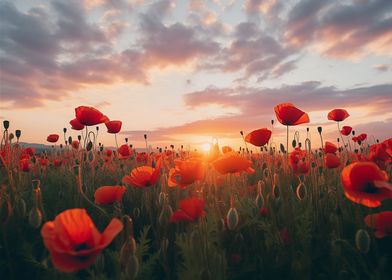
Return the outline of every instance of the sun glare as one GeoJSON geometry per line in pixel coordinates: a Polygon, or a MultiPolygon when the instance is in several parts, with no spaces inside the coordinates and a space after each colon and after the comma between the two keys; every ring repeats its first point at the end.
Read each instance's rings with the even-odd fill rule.
{"type": "Polygon", "coordinates": [[[208,143],[204,143],[203,145],[202,143],[201,150],[205,152],[209,152],[210,150],[210,144],[208,143]]]}

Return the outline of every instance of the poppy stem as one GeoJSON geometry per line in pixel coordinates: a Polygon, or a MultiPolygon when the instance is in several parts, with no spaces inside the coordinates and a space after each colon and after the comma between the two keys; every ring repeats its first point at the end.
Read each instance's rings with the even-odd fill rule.
{"type": "Polygon", "coordinates": [[[117,151],[118,149],[118,145],[117,138],[116,134],[117,136],[116,132],[114,135],[115,136],[115,140],[117,151]]]}
{"type": "Polygon", "coordinates": [[[86,147],[86,143],[88,136],[88,127],[86,124],[86,133],[84,139],[84,145],[83,145],[85,149],[86,147]]]}
{"type": "Polygon", "coordinates": [[[288,157],[289,147],[288,145],[289,141],[289,127],[287,124],[286,129],[286,149],[287,149],[286,153],[286,157],[288,157]]]}
{"type": "Polygon", "coordinates": [[[340,129],[340,123],[338,120],[337,124],[339,133],[343,143],[343,145],[346,151],[347,151],[347,148],[343,137],[340,129]]]}

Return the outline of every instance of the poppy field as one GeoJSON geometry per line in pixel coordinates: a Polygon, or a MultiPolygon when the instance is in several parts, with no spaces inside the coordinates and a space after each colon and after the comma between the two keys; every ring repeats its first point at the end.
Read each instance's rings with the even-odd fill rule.
{"type": "Polygon", "coordinates": [[[311,121],[307,113],[290,103],[282,103],[274,107],[276,119],[271,121],[271,126],[248,131],[238,131],[238,138],[243,141],[242,148],[225,146],[216,141],[210,145],[208,152],[187,149],[182,146],[148,148],[149,135],[144,135],[145,147],[135,147],[121,136],[122,121],[111,119],[93,107],[81,106],[76,108],[74,117],[63,129],[44,138],[51,148],[41,152],[20,144],[24,134],[12,126],[12,122],[4,121],[0,155],[0,279],[250,279],[392,279],[392,183],[392,138],[381,141],[369,137],[365,132],[343,124],[350,115],[347,109],[332,109],[325,118],[336,123],[338,139],[323,139],[323,127],[317,127],[318,139],[309,140],[309,127],[306,135],[301,135],[302,143],[294,132],[296,126],[306,127],[311,121]],[[287,140],[283,143],[273,143],[274,126],[285,127],[287,140]],[[113,134],[117,147],[108,149],[98,136],[103,133],[113,134]],[[66,134],[70,129],[78,131],[79,137],[74,139],[66,134]]]}

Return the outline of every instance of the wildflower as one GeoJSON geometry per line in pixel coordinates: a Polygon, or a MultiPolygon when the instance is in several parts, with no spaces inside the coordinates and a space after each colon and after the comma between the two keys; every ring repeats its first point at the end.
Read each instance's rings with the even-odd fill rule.
{"type": "Polygon", "coordinates": [[[160,173],[161,160],[158,160],[157,164],[155,168],[149,167],[151,166],[142,166],[134,168],[131,172],[130,176],[124,176],[122,180],[123,184],[129,184],[137,188],[143,188],[155,185],[159,177],[160,173]]]}
{"type": "Polygon", "coordinates": [[[283,103],[278,105],[274,108],[276,116],[278,120],[281,124],[289,126],[293,126],[305,123],[309,123],[309,118],[308,114],[302,111],[290,103],[283,103]]]}
{"type": "Polygon", "coordinates": [[[255,130],[246,135],[245,140],[247,142],[259,147],[266,145],[270,139],[272,133],[271,130],[270,130],[266,128],[262,128],[262,129],[255,130]]]}
{"type": "Polygon", "coordinates": [[[89,126],[95,125],[109,121],[108,117],[104,115],[99,111],[96,109],[92,107],[84,106],[80,106],[76,108],[75,109],[76,118],[81,124],[89,126]]]}
{"type": "Polygon", "coordinates": [[[204,178],[205,170],[205,166],[200,160],[196,159],[192,159],[184,160],[177,159],[173,161],[175,162],[175,167],[170,169],[168,179],[168,187],[174,187],[178,185],[182,188],[184,188],[189,185],[193,184],[195,181],[200,180],[204,178]]]}
{"type": "Polygon", "coordinates": [[[122,122],[118,120],[114,120],[116,121],[111,121],[105,122],[105,124],[108,130],[107,131],[108,133],[115,134],[121,131],[122,122]]]}
{"type": "Polygon", "coordinates": [[[244,157],[239,155],[235,152],[230,152],[225,154],[213,162],[212,164],[214,167],[220,174],[235,173],[239,174],[239,173],[244,171],[248,173],[253,173],[255,172],[253,168],[251,166],[251,161],[250,161],[244,157]]]}
{"type": "Polygon", "coordinates": [[[122,198],[126,190],[126,186],[103,186],[98,188],[95,192],[94,196],[95,200],[95,203],[100,204],[104,204],[104,205],[108,204],[112,204],[112,203],[121,201],[122,198]]]}
{"type": "Polygon", "coordinates": [[[347,136],[351,134],[352,128],[353,127],[347,126],[343,126],[341,130],[341,134],[345,136],[347,136]]]}
{"type": "Polygon", "coordinates": [[[331,120],[339,122],[344,120],[350,116],[346,110],[344,109],[334,109],[328,113],[328,120],[331,120]]]}
{"type": "Polygon", "coordinates": [[[51,255],[53,264],[59,271],[66,272],[74,272],[86,268],[95,262],[96,258],[104,248],[108,246],[120,231],[122,230],[123,226],[120,220],[113,218],[102,234],[97,229],[85,209],[69,209],[57,215],[54,221],[50,221],[45,223],[41,230],[41,234],[45,245],[51,255]]]}
{"type": "Polygon", "coordinates": [[[56,143],[58,141],[59,137],[59,135],[57,134],[49,134],[51,135],[47,136],[47,141],[52,143],[56,143]]]}
{"type": "Polygon", "coordinates": [[[392,235],[392,211],[385,211],[375,214],[367,215],[364,220],[367,226],[371,227],[375,229],[375,235],[377,238],[381,238],[392,235]]]}
{"type": "Polygon", "coordinates": [[[334,154],[330,153],[327,153],[324,159],[325,160],[325,164],[327,167],[327,168],[331,169],[339,167],[341,163],[339,157],[334,154]]]}
{"type": "Polygon", "coordinates": [[[180,208],[173,213],[171,217],[171,222],[188,221],[194,221],[201,217],[205,216],[206,212],[204,211],[205,205],[205,204],[204,200],[197,198],[192,197],[190,198],[180,200],[179,204],[180,208]]]}
{"type": "Polygon", "coordinates": [[[76,119],[74,119],[69,122],[72,127],[71,128],[75,130],[83,130],[85,127],[86,126],[82,124],[77,120],[79,119],[74,118],[76,119]]]}
{"type": "Polygon", "coordinates": [[[341,175],[341,180],[344,188],[344,192],[347,198],[352,201],[369,207],[376,207],[381,205],[381,201],[385,199],[392,198],[392,187],[388,182],[388,176],[386,172],[382,170],[373,162],[355,162],[343,168],[341,175]]]}
{"type": "Polygon", "coordinates": [[[324,150],[325,154],[331,153],[334,154],[338,149],[336,145],[328,141],[326,141],[324,146],[324,150]]]}

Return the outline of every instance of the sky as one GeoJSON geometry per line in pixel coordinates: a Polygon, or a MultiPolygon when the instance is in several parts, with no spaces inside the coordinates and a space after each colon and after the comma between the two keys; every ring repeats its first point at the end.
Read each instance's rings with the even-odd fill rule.
{"type": "MultiPolygon", "coordinates": [[[[11,130],[22,129],[21,141],[33,143],[45,143],[47,134],[56,133],[62,135],[63,127],[68,128],[68,135],[75,137],[79,133],[70,129],[69,121],[75,117],[74,109],[80,105],[93,106],[113,120],[123,121],[122,132],[117,136],[121,144],[126,136],[136,147],[144,145],[143,135],[147,133],[150,146],[181,145],[192,148],[217,140],[220,145],[244,146],[239,131],[247,132],[265,127],[273,130],[273,143],[285,142],[286,127],[276,122],[271,127],[271,120],[276,120],[273,108],[279,103],[290,102],[309,114],[310,123],[290,128],[290,138],[297,130],[303,143],[306,137],[306,127],[310,129],[313,146],[320,146],[316,126],[322,126],[325,140],[335,141],[338,136],[336,123],[327,120],[327,113],[334,108],[345,108],[351,116],[340,125],[351,125],[357,133],[366,132],[369,136],[369,142],[391,138],[392,131],[392,1],[388,0],[225,0],[152,0],[50,0],[44,1],[0,0],[0,120],[10,120],[11,130]]],[[[106,127],[100,124],[99,141],[108,146],[114,146],[114,136],[106,133],[106,127]]]]}

